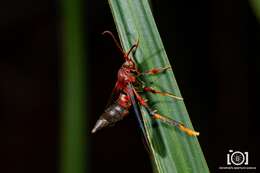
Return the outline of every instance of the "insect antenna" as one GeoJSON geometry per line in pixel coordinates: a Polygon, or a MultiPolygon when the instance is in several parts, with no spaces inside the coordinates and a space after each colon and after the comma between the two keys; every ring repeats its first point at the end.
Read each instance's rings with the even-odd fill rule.
{"type": "Polygon", "coordinates": [[[139,37],[134,45],[132,45],[132,46],[128,51],[126,54],[126,56],[129,60],[130,58],[129,57],[130,53],[135,49],[133,48],[137,48],[139,44],[139,37]]]}
{"type": "Polygon", "coordinates": [[[119,43],[115,37],[112,32],[108,31],[105,31],[101,34],[103,35],[107,34],[111,36],[113,40],[116,45],[116,46],[118,49],[122,54],[125,60],[132,61],[130,57],[129,58],[130,53],[135,49],[133,48],[137,48],[139,44],[139,40],[138,38],[136,42],[133,46],[132,44],[131,48],[126,52],[125,53],[119,43]]]}
{"type": "Polygon", "coordinates": [[[116,45],[117,49],[121,52],[124,57],[125,55],[125,53],[121,47],[119,43],[115,37],[112,32],[108,31],[105,31],[101,34],[103,35],[107,34],[111,36],[113,40],[116,45]]]}

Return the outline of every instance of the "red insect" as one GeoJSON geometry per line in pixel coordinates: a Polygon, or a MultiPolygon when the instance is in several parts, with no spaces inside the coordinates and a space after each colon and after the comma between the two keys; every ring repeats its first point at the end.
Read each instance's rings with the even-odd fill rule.
{"type": "MultiPolygon", "coordinates": [[[[156,113],[156,111],[151,109],[144,98],[137,92],[137,88],[142,91],[149,92],[155,94],[160,94],[160,95],[172,97],[172,98],[182,100],[182,98],[173,95],[173,94],[156,90],[150,87],[145,86],[144,82],[139,79],[139,76],[144,75],[155,75],[161,73],[170,68],[171,67],[158,68],[154,68],[148,71],[144,72],[140,72],[132,58],[130,56],[131,52],[138,47],[138,41],[126,52],[124,52],[117,41],[112,33],[106,30],[103,34],[107,34],[112,37],[117,47],[122,54],[125,61],[119,70],[117,76],[117,81],[112,93],[112,99],[117,100],[112,104],[110,104],[103,114],[100,117],[93,128],[92,133],[95,133],[96,131],[108,126],[110,126],[121,120],[129,114],[129,110],[132,105],[134,106],[136,114],[138,114],[136,107],[135,98],[140,105],[146,108],[146,109],[152,118],[159,120],[163,122],[177,127],[177,128],[191,136],[195,136],[199,135],[199,133],[188,128],[182,123],[156,113]]],[[[143,123],[139,115],[137,116],[139,123],[143,123]]],[[[142,125],[141,125],[143,132],[146,133],[142,125]]]]}

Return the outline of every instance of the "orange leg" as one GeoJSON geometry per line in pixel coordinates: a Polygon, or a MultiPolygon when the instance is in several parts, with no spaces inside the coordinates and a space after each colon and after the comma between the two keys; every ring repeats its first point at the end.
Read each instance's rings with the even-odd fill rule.
{"type": "Polygon", "coordinates": [[[148,106],[147,101],[146,99],[142,98],[134,88],[133,89],[134,93],[139,103],[146,108],[150,115],[155,119],[157,119],[167,124],[175,126],[180,130],[186,133],[187,135],[192,136],[198,136],[199,134],[199,132],[197,132],[184,126],[184,124],[175,120],[169,118],[165,116],[159,115],[161,114],[156,113],[156,110],[153,110],[148,106]]]}
{"type": "Polygon", "coordinates": [[[161,121],[170,125],[172,125],[176,126],[176,127],[190,136],[198,136],[199,134],[199,132],[197,132],[184,126],[184,124],[175,120],[169,118],[165,116],[159,115],[161,114],[154,113],[153,118],[157,119],[161,121]]]}

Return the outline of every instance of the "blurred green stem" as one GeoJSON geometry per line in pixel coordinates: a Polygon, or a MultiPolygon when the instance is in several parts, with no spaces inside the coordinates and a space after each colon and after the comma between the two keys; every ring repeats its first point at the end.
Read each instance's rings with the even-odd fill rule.
{"type": "Polygon", "coordinates": [[[257,16],[259,23],[260,21],[260,0],[250,0],[251,6],[252,7],[254,12],[255,12],[256,18],[257,16]]]}
{"type": "Polygon", "coordinates": [[[86,136],[85,132],[86,120],[85,100],[86,96],[85,89],[86,91],[85,63],[84,59],[86,59],[84,54],[83,33],[82,22],[83,24],[82,15],[82,4],[81,0],[65,0],[61,2],[63,22],[61,29],[63,33],[62,37],[63,41],[62,77],[61,108],[62,112],[61,121],[61,158],[60,173],[86,173],[86,155],[85,151],[86,145],[86,136]]]}

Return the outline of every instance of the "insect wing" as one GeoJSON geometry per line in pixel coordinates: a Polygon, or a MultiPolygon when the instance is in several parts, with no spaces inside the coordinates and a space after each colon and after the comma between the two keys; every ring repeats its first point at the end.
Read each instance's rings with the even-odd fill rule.
{"type": "Polygon", "coordinates": [[[113,89],[108,101],[106,105],[106,109],[108,107],[118,99],[120,92],[120,90],[118,88],[118,83],[116,83],[113,89]]]}
{"type": "Polygon", "coordinates": [[[126,87],[128,87],[128,93],[127,93],[130,98],[131,102],[133,106],[134,112],[137,119],[138,123],[139,126],[142,131],[142,135],[145,140],[145,144],[148,151],[149,151],[149,148],[147,144],[148,144],[147,134],[144,126],[143,118],[140,112],[139,106],[136,102],[136,99],[133,92],[133,88],[132,84],[130,84],[126,87]]]}

